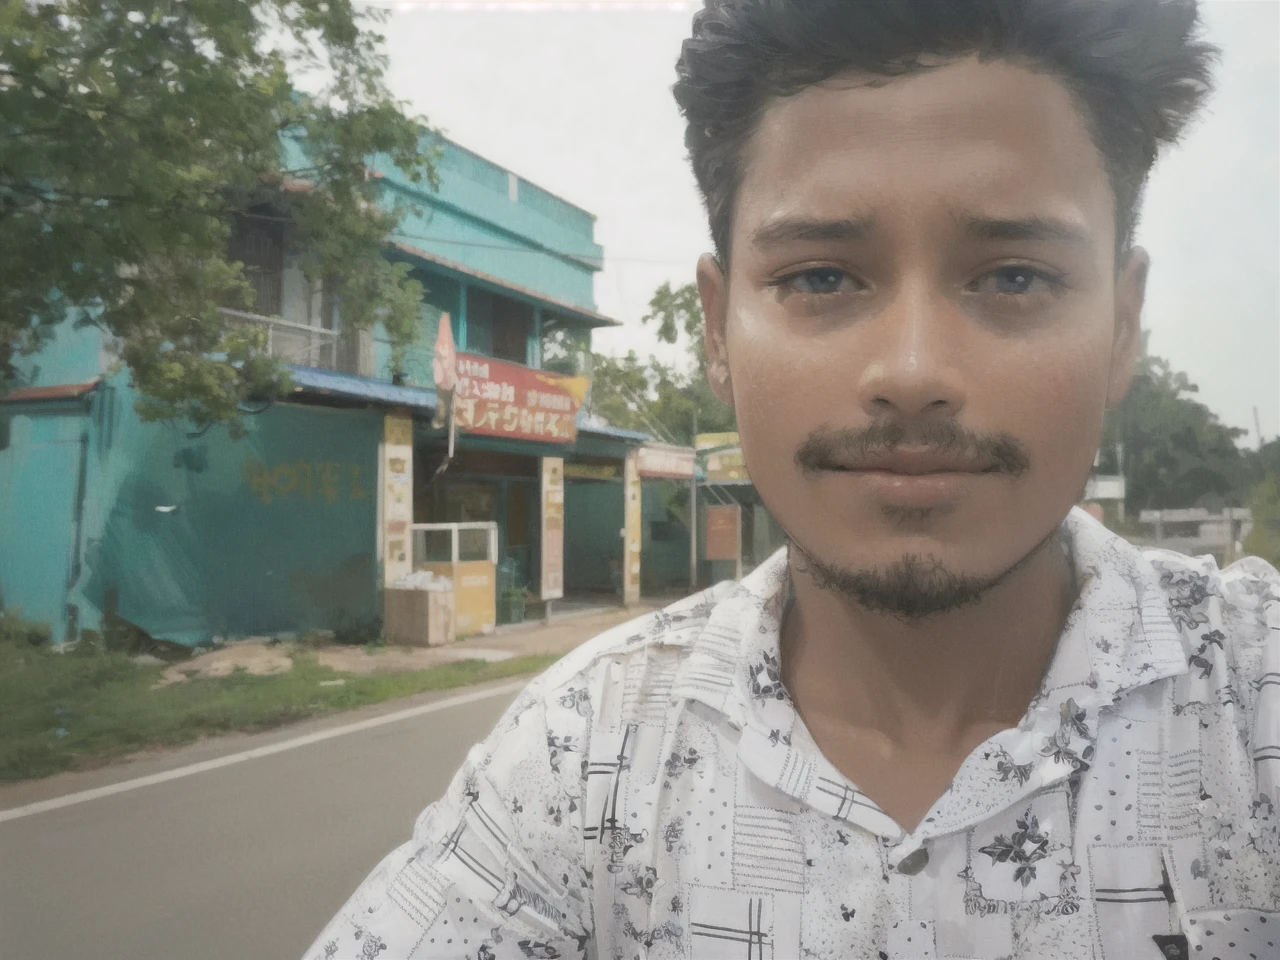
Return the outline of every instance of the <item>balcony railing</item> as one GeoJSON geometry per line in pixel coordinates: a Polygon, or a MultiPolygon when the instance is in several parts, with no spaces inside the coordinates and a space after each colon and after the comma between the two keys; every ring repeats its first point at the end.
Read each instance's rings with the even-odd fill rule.
{"type": "Polygon", "coordinates": [[[342,348],[342,337],[339,332],[296,322],[228,308],[220,308],[223,314],[237,322],[254,323],[265,327],[267,335],[267,352],[272,357],[295,365],[343,372],[358,372],[350,369],[342,348]]]}

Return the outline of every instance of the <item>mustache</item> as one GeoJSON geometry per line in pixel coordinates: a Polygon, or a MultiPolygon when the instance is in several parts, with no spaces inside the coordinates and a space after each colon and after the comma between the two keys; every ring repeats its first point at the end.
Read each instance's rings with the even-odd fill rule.
{"type": "Polygon", "coordinates": [[[1024,474],[1030,467],[1029,459],[1016,439],[1007,434],[977,434],[964,429],[954,421],[940,421],[910,428],[898,422],[880,421],[864,429],[840,428],[825,425],[812,432],[795,452],[795,464],[807,474],[833,470],[854,469],[871,458],[885,455],[902,446],[921,447],[938,456],[955,457],[977,469],[1017,476],[1024,474]]]}

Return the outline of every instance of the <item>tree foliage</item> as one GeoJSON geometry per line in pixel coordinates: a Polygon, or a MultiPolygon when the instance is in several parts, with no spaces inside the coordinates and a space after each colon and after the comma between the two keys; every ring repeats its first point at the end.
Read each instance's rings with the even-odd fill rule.
{"type": "Polygon", "coordinates": [[[306,277],[323,279],[339,303],[344,325],[384,324],[398,354],[412,341],[421,287],[381,253],[396,217],[365,167],[369,155],[384,154],[415,182],[436,180],[425,130],[387,93],[376,13],[358,13],[350,0],[4,0],[0,8],[0,391],[18,382],[20,358],[37,352],[59,322],[70,317],[106,330],[142,397],[139,410],[147,419],[187,417],[201,425],[226,420],[237,426],[241,403],[277,395],[286,379],[264,351],[261,329],[227,321],[218,306],[245,306],[252,300],[239,263],[226,259],[233,219],[244,214],[283,218],[306,277]],[[304,75],[314,80],[312,93],[297,85],[304,75]]]}
{"type": "Polygon", "coordinates": [[[1211,410],[1192,396],[1199,391],[1183,371],[1174,371],[1166,359],[1148,355],[1141,360],[1130,389],[1120,407],[1108,418],[1102,439],[1103,472],[1114,472],[1116,444],[1120,444],[1123,473],[1126,478],[1126,504],[1131,510],[1181,508],[1192,506],[1206,499],[1237,506],[1246,504],[1252,486],[1260,480],[1252,454],[1239,448],[1235,441],[1247,431],[1223,425],[1211,410]]]}
{"type": "Polygon", "coordinates": [[[633,350],[621,358],[596,355],[593,365],[592,411],[616,425],[649,433],[658,439],[689,445],[695,433],[731,431],[736,429],[733,410],[714,396],[708,381],[703,337],[704,319],[696,287],[691,283],[673,289],[669,282],[657,289],[641,322],[654,325],[659,341],[684,347],[686,358],[685,364],[665,364],[653,356],[643,362],[633,350]]]}
{"type": "MultiPolygon", "coordinates": [[[[1242,544],[1247,554],[1259,556],[1280,569],[1280,470],[1274,470],[1255,488],[1249,504],[1251,511],[1253,528],[1242,544]]],[[[1280,442],[1272,441],[1279,446],[1280,442]]]]}

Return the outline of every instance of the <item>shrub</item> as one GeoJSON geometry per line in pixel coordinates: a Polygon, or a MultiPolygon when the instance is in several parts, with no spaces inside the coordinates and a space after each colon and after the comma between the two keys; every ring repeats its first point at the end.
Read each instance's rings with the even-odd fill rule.
{"type": "Polygon", "coordinates": [[[1253,525],[1250,534],[1244,539],[1243,544],[1246,553],[1257,556],[1280,568],[1280,474],[1272,473],[1254,489],[1250,504],[1253,525]]]}
{"type": "Polygon", "coordinates": [[[0,643],[6,643],[39,647],[52,642],[52,630],[49,625],[24,618],[18,610],[0,610],[0,643]]]}

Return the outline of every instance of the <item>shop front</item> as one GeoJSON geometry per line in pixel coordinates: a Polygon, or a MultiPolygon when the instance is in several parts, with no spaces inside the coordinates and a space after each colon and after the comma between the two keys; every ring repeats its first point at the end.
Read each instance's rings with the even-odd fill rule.
{"type": "Polygon", "coordinates": [[[586,593],[608,593],[610,560],[622,570],[622,472],[628,450],[635,449],[645,437],[587,421],[581,413],[587,378],[565,376],[462,352],[457,357],[458,374],[452,396],[441,394],[443,427],[419,420],[415,435],[413,513],[415,523],[493,523],[497,525],[497,606],[499,623],[546,615],[546,603],[586,593]],[[616,487],[611,496],[579,487],[582,465],[590,465],[616,487]],[[450,455],[450,417],[454,436],[450,455]]]}

